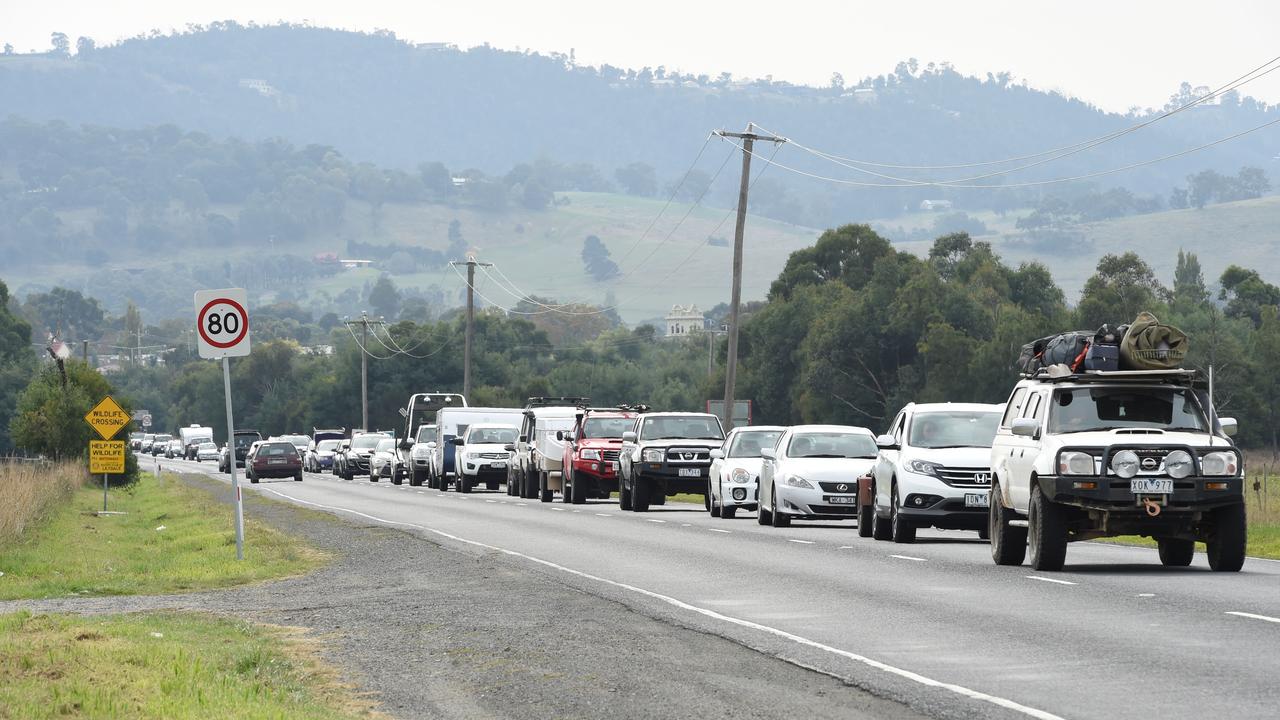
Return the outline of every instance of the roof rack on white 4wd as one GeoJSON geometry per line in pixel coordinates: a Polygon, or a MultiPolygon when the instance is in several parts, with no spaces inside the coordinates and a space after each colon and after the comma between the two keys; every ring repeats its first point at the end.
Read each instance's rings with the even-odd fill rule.
{"type": "Polygon", "coordinates": [[[996,434],[991,456],[993,479],[989,518],[993,558],[997,564],[1021,565],[1029,549],[1036,570],[1057,570],[1063,566],[1068,542],[1118,535],[1142,535],[1157,540],[1161,562],[1168,566],[1188,566],[1193,560],[1196,541],[1206,543],[1209,566],[1218,571],[1239,571],[1246,556],[1243,457],[1228,437],[1237,429],[1234,419],[1216,417],[1207,388],[1195,370],[1129,371],[1062,373],[1047,369],[1024,377],[1014,388],[996,434]]]}

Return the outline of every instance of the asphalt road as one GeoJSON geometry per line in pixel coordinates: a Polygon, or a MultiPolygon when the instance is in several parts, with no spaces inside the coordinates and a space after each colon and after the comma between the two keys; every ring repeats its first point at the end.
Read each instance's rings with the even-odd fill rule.
{"type": "MultiPolygon", "coordinates": [[[[616,600],[652,617],[725,638],[810,669],[833,675],[925,715],[947,718],[1277,717],[1280,705],[1280,562],[1250,558],[1240,574],[1213,574],[1200,554],[1191,568],[1163,569],[1154,550],[1089,543],[1072,544],[1064,572],[1041,574],[1025,568],[996,567],[975,533],[922,531],[916,544],[901,545],[858,538],[853,523],[798,523],[785,529],[758,526],[752,513],[733,520],[712,519],[699,505],[671,504],[640,514],[619,511],[616,502],[594,501],[584,506],[547,504],[479,491],[470,495],[308,474],[304,482],[266,481],[244,489],[421,534],[465,552],[504,556],[515,566],[537,571],[585,592],[616,600]]],[[[162,461],[163,466],[228,478],[207,462],[162,461]]]]}

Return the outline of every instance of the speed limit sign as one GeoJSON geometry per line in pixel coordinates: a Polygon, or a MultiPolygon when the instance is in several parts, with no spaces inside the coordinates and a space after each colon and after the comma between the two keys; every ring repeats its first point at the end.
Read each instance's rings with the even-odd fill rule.
{"type": "Polygon", "coordinates": [[[219,290],[200,291],[195,294],[196,330],[200,357],[210,359],[245,356],[250,355],[249,320],[246,308],[248,295],[244,289],[225,289],[219,290]]]}

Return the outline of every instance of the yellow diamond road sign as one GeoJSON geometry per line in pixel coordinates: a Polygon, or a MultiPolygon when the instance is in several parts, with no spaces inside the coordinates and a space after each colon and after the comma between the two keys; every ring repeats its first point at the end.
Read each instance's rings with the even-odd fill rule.
{"type": "Polygon", "coordinates": [[[89,473],[94,474],[121,474],[125,472],[125,441],[103,441],[91,440],[89,451],[89,473]]]}
{"type": "Polygon", "coordinates": [[[129,415],[116,403],[112,397],[107,396],[85,416],[86,421],[97,431],[104,440],[109,440],[121,429],[128,425],[131,419],[129,415]]]}

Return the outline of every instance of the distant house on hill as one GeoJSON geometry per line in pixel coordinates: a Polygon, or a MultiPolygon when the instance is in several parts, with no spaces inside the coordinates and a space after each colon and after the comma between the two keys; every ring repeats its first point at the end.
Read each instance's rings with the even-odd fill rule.
{"type": "Polygon", "coordinates": [[[950,200],[925,200],[920,203],[919,208],[922,211],[951,211],[954,203],[950,200]]]}
{"type": "Polygon", "coordinates": [[[706,327],[706,320],[702,312],[696,305],[683,306],[678,304],[673,306],[672,310],[665,318],[667,325],[667,336],[674,337],[703,332],[706,327]]]}

